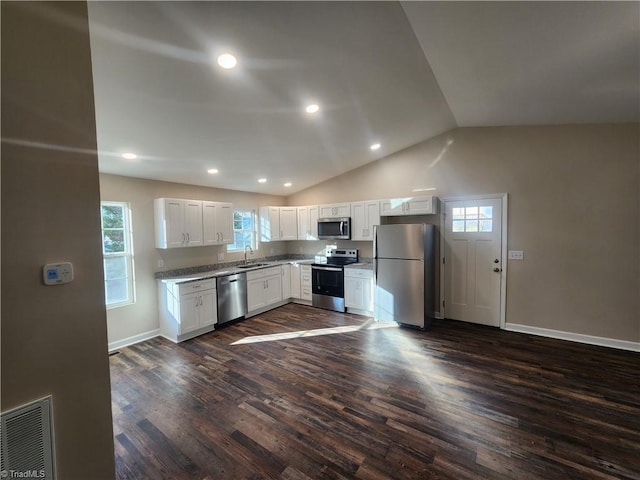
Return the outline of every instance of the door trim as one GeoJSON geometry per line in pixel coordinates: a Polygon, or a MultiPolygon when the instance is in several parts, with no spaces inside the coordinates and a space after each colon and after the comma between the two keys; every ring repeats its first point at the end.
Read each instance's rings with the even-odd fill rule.
{"type": "Polygon", "coordinates": [[[500,193],[496,194],[490,194],[463,196],[441,197],[440,230],[440,318],[446,318],[445,292],[446,284],[444,262],[444,256],[446,251],[445,236],[446,222],[445,224],[446,203],[456,201],[470,201],[486,199],[497,199],[502,201],[501,263],[502,267],[502,275],[500,289],[500,329],[506,329],[506,305],[508,264],[507,260],[508,256],[507,242],[508,238],[508,193],[500,193]]]}

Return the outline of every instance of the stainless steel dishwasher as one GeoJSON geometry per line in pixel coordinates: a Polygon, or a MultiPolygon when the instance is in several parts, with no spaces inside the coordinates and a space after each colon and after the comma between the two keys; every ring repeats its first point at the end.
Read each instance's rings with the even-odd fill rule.
{"type": "Polygon", "coordinates": [[[245,316],[247,312],[247,287],[246,272],[216,278],[217,288],[217,298],[218,320],[219,325],[245,316]]]}

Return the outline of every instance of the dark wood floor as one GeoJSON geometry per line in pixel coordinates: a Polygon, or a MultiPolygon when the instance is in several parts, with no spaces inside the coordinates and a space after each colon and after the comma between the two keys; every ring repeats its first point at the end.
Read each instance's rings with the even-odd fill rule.
{"type": "Polygon", "coordinates": [[[640,354],[502,331],[493,328],[441,320],[428,332],[399,328],[369,329],[379,325],[364,317],[340,314],[298,305],[288,305],[178,345],[159,338],[123,349],[111,358],[113,412],[118,479],[290,479],[640,479],[640,354]]]}

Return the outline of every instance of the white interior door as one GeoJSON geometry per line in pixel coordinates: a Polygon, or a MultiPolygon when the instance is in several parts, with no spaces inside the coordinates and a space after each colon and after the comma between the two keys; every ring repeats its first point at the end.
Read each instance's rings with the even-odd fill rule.
{"type": "Polygon", "coordinates": [[[502,277],[502,198],[488,198],[459,201],[445,201],[445,317],[453,319],[494,326],[500,326],[501,287],[502,277]]]}

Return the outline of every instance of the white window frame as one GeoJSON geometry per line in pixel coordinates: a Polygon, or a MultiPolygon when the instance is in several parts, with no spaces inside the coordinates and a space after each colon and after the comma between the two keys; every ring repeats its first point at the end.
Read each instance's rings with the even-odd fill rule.
{"type": "MultiPolygon", "coordinates": [[[[256,251],[258,248],[257,235],[257,224],[258,220],[256,210],[254,209],[242,209],[238,208],[233,210],[233,216],[235,216],[235,212],[250,213],[252,218],[251,244],[250,246],[253,251],[256,251]]],[[[233,236],[234,242],[230,244],[227,244],[227,252],[244,252],[245,246],[239,248],[235,248],[235,233],[238,231],[245,231],[245,229],[239,230],[233,229],[233,236]]],[[[232,220],[233,223],[233,217],[232,220]]]]}
{"type": "Polygon", "coordinates": [[[131,305],[135,303],[135,288],[134,265],[133,242],[130,205],[126,202],[106,201],[102,201],[100,210],[103,262],[103,268],[106,308],[111,309],[131,305]],[[124,216],[123,221],[124,226],[123,235],[125,246],[124,252],[105,252],[105,248],[104,244],[105,238],[102,210],[102,206],[111,206],[122,207],[124,216]],[[106,258],[124,257],[126,262],[127,276],[125,277],[127,281],[127,299],[123,301],[107,303],[107,280],[106,258]]]}

